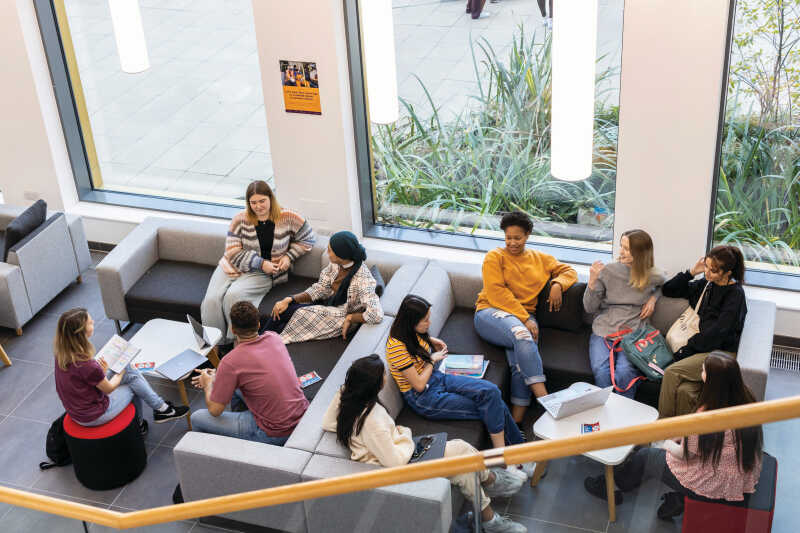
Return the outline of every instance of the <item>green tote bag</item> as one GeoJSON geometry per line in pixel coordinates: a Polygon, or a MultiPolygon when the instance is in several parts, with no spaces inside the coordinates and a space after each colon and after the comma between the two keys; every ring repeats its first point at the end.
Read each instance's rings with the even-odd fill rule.
{"type": "Polygon", "coordinates": [[[624,392],[630,389],[637,381],[647,379],[658,382],[662,379],[666,367],[673,362],[673,354],[668,347],[664,338],[658,330],[648,325],[643,325],[634,331],[627,329],[616,332],[606,338],[606,344],[610,351],[610,367],[612,383],[617,391],[624,392]],[[628,359],[643,375],[635,378],[623,388],[616,384],[614,375],[615,361],[615,353],[622,351],[628,359]]]}

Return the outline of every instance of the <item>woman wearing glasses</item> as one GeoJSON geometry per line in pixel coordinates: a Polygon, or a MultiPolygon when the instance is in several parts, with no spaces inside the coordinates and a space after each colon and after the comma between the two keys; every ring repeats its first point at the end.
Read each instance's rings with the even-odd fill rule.
{"type": "MultiPolygon", "coordinates": [[[[410,428],[397,426],[391,416],[379,401],[378,396],[385,383],[385,371],[383,362],[378,355],[373,354],[356,360],[348,370],[344,384],[334,397],[323,418],[323,427],[326,431],[335,432],[339,443],[351,450],[351,460],[391,467],[403,465],[409,462],[415,449],[410,428]]],[[[498,514],[491,509],[489,496],[509,498],[520,489],[525,480],[501,468],[493,468],[479,473],[482,487],[478,494],[475,490],[474,478],[471,473],[450,477],[450,482],[457,487],[469,502],[480,497],[482,528],[485,533],[522,533],[528,530],[524,526],[498,514]]],[[[479,453],[472,446],[460,439],[446,441],[445,457],[479,453]]]]}
{"type": "Polygon", "coordinates": [[[699,332],[690,338],[685,346],[675,353],[676,362],[666,369],[660,392],[659,409],[661,418],[691,413],[695,411],[702,387],[701,370],[708,353],[718,349],[735,358],[744,324],[747,308],[743,284],[745,268],[743,256],[739,249],[731,246],[716,246],[689,270],[678,274],[664,284],[662,291],[664,296],[687,299],[692,308],[702,299],[699,310],[699,332]],[[704,273],[704,278],[693,280],[699,273],[704,273]]]}
{"type": "Polygon", "coordinates": [[[497,386],[488,381],[464,376],[447,375],[434,369],[434,365],[446,357],[447,347],[443,340],[429,336],[431,303],[419,296],[409,294],[403,301],[391,329],[386,345],[386,357],[392,375],[406,402],[413,411],[426,418],[444,420],[482,420],[489,433],[494,447],[502,447],[508,444],[517,444],[524,441],[522,434],[513,420],[497,386]]]}

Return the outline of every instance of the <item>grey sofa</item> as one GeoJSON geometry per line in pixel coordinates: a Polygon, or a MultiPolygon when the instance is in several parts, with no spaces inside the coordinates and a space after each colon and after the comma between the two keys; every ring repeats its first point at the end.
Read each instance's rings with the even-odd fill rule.
{"type": "MultiPolygon", "coordinates": [[[[10,249],[5,262],[0,262],[0,326],[12,328],[21,336],[23,326],[58,294],[73,282],[80,281],[80,276],[92,263],[81,218],[58,212],[48,213],[46,221],[10,249]]],[[[0,206],[0,251],[5,237],[5,230],[12,221],[26,209],[4,204],[0,206]]]]}
{"type": "MultiPolygon", "coordinates": [[[[483,353],[492,362],[486,376],[507,394],[509,373],[503,350],[480,339],[472,326],[474,303],[481,286],[480,265],[408,259],[398,255],[368,250],[368,264],[376,264],[387,283],[381,300],[385,315],[381,324],[363,325],[347,344],[301,343],[287,346],[299,373],[317,369],[324,378],[311,398],[311,404],[283,448],[220,436],[188,432],[174,448],[174,458],[184,497],[187,501],[351,473],[380,467],[349,461],[349,452],[337,443],[334,435],[321,429],[323,415],[353,360],[373,352],[382,355],[389,329],[403,297],[409,293],[421,294],[433,303],[431,333],[446,339],[452,353],[483,353]],[[310,363],[321,366],[326,360],[329,367],[303,368],[310,363]]],[[[464,501],[445,478],[438,478],[352,494],[300,502],[276,507],[231,513],[222,518],[292,532],[367,531],[448,531],[454,514],[464,501]]],[[[224,246],[225,225],[190,223],[150,218],[127,237],[97,268],[108,317],[124,321],[131,320],[131,302],[136,303],[136,313],[155,305],[129,298],[132,287],[150,275],[156,285],[165,271],[157,268],[159,260],[192,263],[213,269],[224,246]]],[[[551,391],[577,380],[592,381],[588,358],[588,329],[592,319],[582,312],[582,283],[565,292],[565,302],[560,313],[536,310],[541,326],[540,346],[551,391]]],[[[751,300],[739,355],[745,378],[759,399],[763,399],[773,333],[775,305],[751,300]]],[[[479,421],[429,422],[407,409],[392,379],[388,379],[380,399],[399,424],[410,426],[415,434],[447,430],[449,438],[462,438],[479,448],[487,447],[488,436],[479,421]]],[[[295,264],[293,276],[310,279],[326,264],[326,238],[319,238],[312,251],[295,264]]],[[[653,320],[657,327],[667,328],[688,304],[684,301],[661,298],[653,320]]],[[[206,286],[191,288],[181,285],[170,288],[203,293],[206,286]]],[[[274,301],[279,285],[264,299],[274,301]]],[[[177,296],[161,295],[162,300],[177,296]]]]}

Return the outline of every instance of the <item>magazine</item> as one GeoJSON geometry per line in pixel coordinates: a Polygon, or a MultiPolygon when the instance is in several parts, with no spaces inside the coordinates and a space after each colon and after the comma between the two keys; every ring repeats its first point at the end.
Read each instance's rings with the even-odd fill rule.
{"type": "Polygon", "coordinates": [[[108,365],[108,369],[115,373],[119,373],[142,351],[118,335],[114,335],[95,356],[95,360],[104,359],[108,365]]]}
{"type": "Polygon", "coordinates": [[[476,371],[482,369],[484,357],[481,355],[452,354],[447,356],[447,367],[450,369],[462,369],[476,371]]]}
{"type": "Polygon", "coordinates": [[[458,375],[470,377],[478,379],[483,378],[488,367],[489,362],[484,360],[480,369],[451,368],[448,363],[451,356],[449,356],[442,360],[439,366],[439,371],[451,375],[458,375]]]}

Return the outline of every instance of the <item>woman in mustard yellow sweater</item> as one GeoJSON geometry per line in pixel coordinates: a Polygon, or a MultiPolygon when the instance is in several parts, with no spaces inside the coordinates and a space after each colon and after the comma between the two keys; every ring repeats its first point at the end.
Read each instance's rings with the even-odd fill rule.
{"type": "Polygon", "coordinates": [[[539,295],[548,282],[552,279],[548,302],[551,310],[560,310],[563,292],[577,281],[577,274],[573,268],[557,261],[554,257],[525,247],[528,238],[533,228],[533,223],[526,214],[516,211],[502,216],[501,227],[505,234],[505,247],[489,251],[484,260],[482,270],[483,288],[478,296],[474,324],[479,335],[488,342],[505,347],[508,362],[512,372],[511,387],[512,416],[517,423],[521,422],[533,395],[539,397],[547,394],[542,362],[538,349],[539,328],[534,315],[539,295]]]}

